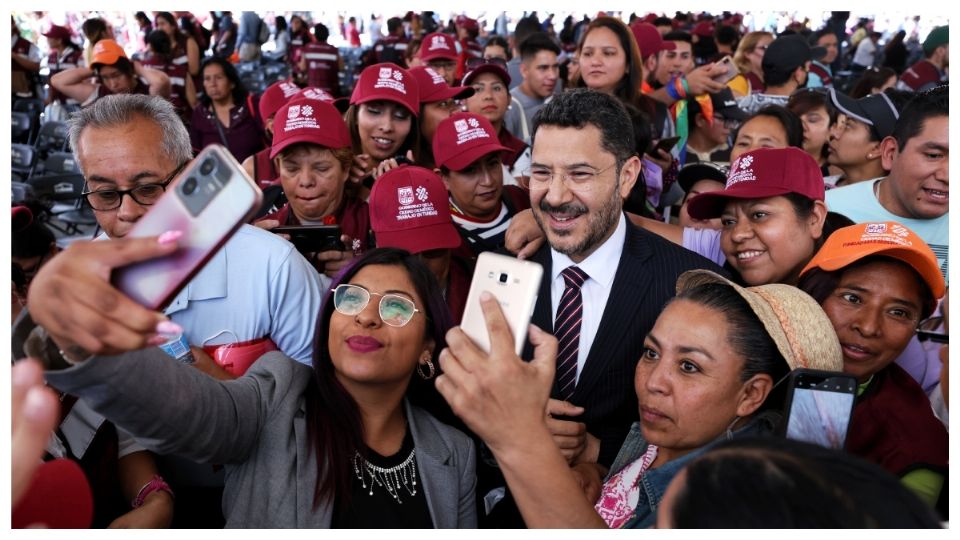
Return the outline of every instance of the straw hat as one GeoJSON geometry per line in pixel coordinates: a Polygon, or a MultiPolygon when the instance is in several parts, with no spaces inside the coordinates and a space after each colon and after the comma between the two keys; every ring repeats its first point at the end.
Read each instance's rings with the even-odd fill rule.
{"type": "Polygon", "coordinates": [[[832,323],[817,302],[806,293],[793,286],[781,284],[772,284],[744,288],[715,273],[705,270],[692,270],[684,273],[678,278],[676,289],[678,294],[699,285],[710,283],[721,283],[728,284],[747,301],[764,326],[791,369],[804,368],[838,372],[843,371],[843,360],[842,351],[832,323]]]}

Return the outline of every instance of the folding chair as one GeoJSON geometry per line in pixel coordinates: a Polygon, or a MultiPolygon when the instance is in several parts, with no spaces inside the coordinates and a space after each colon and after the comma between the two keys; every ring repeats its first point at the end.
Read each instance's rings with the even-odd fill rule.
{"type": "Polygon", "coordinates": [[[51,152],[64,152],[67,146],[68,134],[68,127],[64,122],[48,121],[41,125],[34,146],[42,156],[46,156],[51,152]]]}
{"type": "Polygon", "coordinates": [[[73,153],[60,151],[50,153],[44,161],[43,175],[80,174],[79,166],[73,153]]]}
{"type": "Polygon", "coordinates": [[[35,176],[26,180],[39,200],[53,204],[50,213],[52,218],[64,225],[60,226],[52,221],[48,222],[50,226],[68,235],[80,233],[79,225],[92,225],[97,224],[91,211],[84,211],[82,192],[84,184],[84,177],[78,173],[35,176]]]}
{"type": "Polygon", "coordinates": [[[11,141],[14,142],[25,143],[29,143],[29,141],[33,127],[33,119],[28,113],[15,111],[11,113],[12,135],[11,141]]]}
{"type": "Polygon", "coordinates": [[[21,180],[27,180],[33,173],[37,163],[37,153],[31,145],[15,143],[11,145],[11,171],[13,175],[21,180]]]}

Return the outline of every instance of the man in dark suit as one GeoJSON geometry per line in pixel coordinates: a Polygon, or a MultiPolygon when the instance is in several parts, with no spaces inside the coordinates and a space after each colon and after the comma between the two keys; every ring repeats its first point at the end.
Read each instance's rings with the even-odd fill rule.
{"type": "MultiPolygon", "coordinates": [[[[645,337],[668,300],[674,296],[677,277],[686,270],[701,268],[722,272],[713,262],[633,225],[622,213],[623,199],[630,193],[640,172],[630,117],[620,101],[609,95],[585,89],[576,89],[557,96],[542,108],[535,119],[529,189],[533,216],[548,241],[530,259],[544,266],[544,276],[531,322],[558,337],[557,371],[548,411],[548,424],[559,447],[571,464],[584,462],[611,465],[632,423],[640,418],[632,380],[645,337]]],[[[509,526],[509,520],[496,519],[498,526],[509,526]]],[[[530,358],[532,349],[528,347],[523,358],[530,358]]],[[[499,514],[513,514],[504,507],[499,514]]]]}
{"type": "Polygon", "coordinates": [[[532,322],[553,333],[562,341],[550,411],[553,417],[573,414],[578,406],[584,410],[575,420],[586,428],[582,443],[571,445],[571,434],[580,430],[571,420],[551,420],[555,438],[572,464],[584,461],[611,464],[631,424],[639,418],[633,383],[634,370],[641,353],[643,341],[667,301],[674,296],[677,277],[686,270],[704,268],[719,271],[718,266],[696,254],[632,225],[622,214],[622,201],[630,192],[641,169],[640,159],[635,155],[634,140],[629,115],[617,99],[595,91],[576,90],[557,97],[540,111],[534,134],[530,187],[532,213],[548,241],[531,259],[543,265],[545,272],[532,322]],[[588,276],[581,285],[582,311],[578,344],[576,377],[564,381],[562,338],[556,331],[570,326],[557,318],[566,284],[561,271],[574,264],[588,276]]]}

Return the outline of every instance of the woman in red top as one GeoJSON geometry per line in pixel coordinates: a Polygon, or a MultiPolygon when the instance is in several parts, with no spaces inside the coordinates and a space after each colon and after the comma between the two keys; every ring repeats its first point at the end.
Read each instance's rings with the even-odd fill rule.
{"type": "Polygon", "coordinates": [[[350,136],[339,112],[330,102],[301,98],[292,100],[278,110],[275,116],[274,134],[271,155],[280,176],[280,183],[289,203],[254,224],[268,230],[283,226],[339,225],[342,235],[340,239],[345,249],[303,253],[319,272],[323,272],[332,278],[353,258],[368,248],[369,214],[367,203],[345,189],[353,158],[350,136]]]}
{"type": "Polygon", "coordinates": [[[225,59],[215,56],[206,59],[201,69],[203,80],[203,94],[200,98],[200,102],[194,109],[189,129],[193,150],[198,151],[210,144],[217,143],[227,147],[239,163],[264,147],[264,134],[260,123],[256,120],[248,94],[234,66],[225,59]]]}

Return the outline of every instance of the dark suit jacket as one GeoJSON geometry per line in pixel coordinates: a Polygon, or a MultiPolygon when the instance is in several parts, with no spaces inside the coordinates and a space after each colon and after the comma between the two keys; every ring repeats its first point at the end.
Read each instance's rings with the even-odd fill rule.
{"type": "MultiPolygon", "coordinates": [[[[570,401],[586,410],[576,420],[585,423],[589,432],[600,439],[601,447],[598,462],[608,466],[613,462],[633,422],[639,421],[638,405],[633,383],[635,370],[646,334],[650,331],[666,302],[675,295],[675,284],[680,274],[690,269],[706,269],[725,274],[716,264],[697,254],[636,226],[627,220],[627,231],[623,250],[600,325],[573,395],[570,401]]],[[[552,333],[551,274],[552,260],[549,245],[545,244],[531,259],[543,265],[545,273],[531,322],[552,333]]],[[[523,358],[533,357],[529,342],[523,358]]],[[[553,398],[560,398],[555,384],[552,393],[553,398]]]]}

